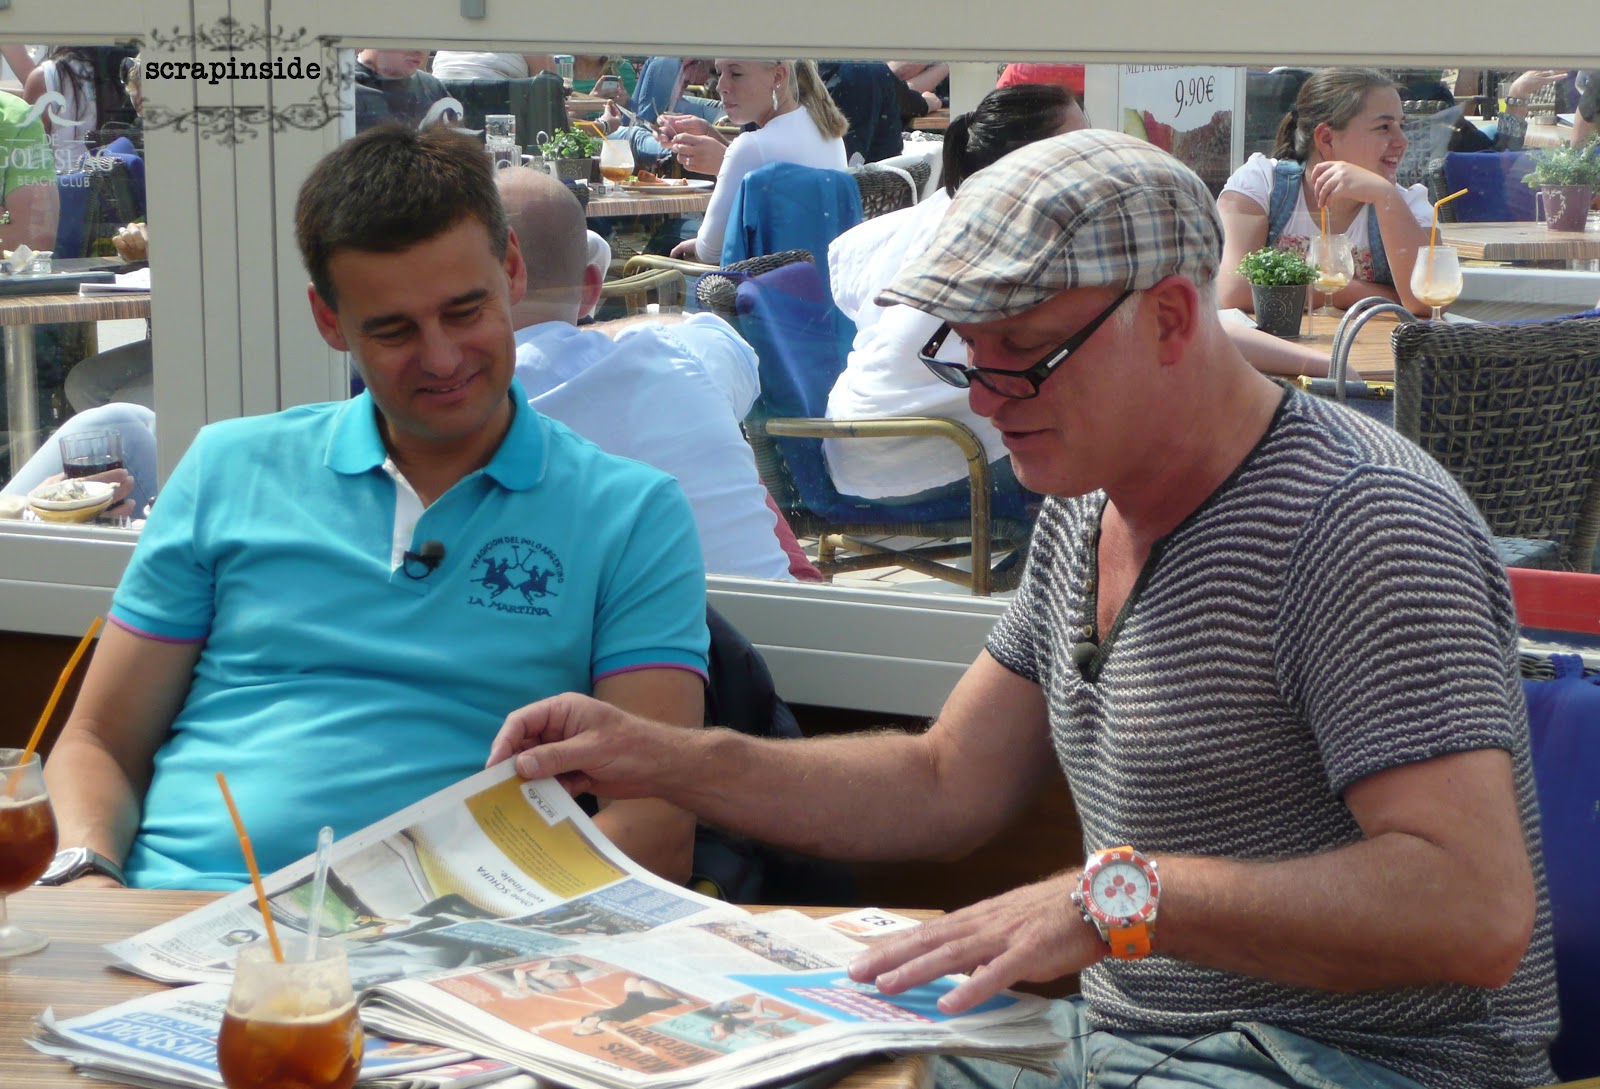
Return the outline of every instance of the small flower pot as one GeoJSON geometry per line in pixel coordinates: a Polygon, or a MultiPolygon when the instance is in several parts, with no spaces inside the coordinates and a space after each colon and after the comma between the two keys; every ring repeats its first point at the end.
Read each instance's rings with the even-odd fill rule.
{"type": "Polygon", "coordinates": [[[1306,308],[1308,285],[1251,285],[1255,319],[1258,329],[1283,338],[1299,338],[1301,331],[1301,320],[1306,308]]]}
{"type": "Polygon", "coordinates": [[[1543,206],[1548,229],[1558,231],[1585,231],[1587,215],[1593,198],[1593,187],[1583,185],[1560,185],[1556,186],[1540,186],[1538,190],[1543,206]]]}
{"type": "Polygon", "coordinates": [[[559,180],[564,182],[581,180],[586,181],[590,179],[592,166],[595,160],[590,158],[572,159],[553,159],[545,158],[544,163],[546,169],[559,180]]]}

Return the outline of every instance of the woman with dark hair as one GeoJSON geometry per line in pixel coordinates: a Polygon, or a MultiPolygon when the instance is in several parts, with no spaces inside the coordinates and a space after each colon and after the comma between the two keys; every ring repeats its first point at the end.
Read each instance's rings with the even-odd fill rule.
{"type": "Polygon", "coordinates": [[[113,123],[131,124],[135,113],[123,85],[122,62],[137,52],[130,47],[57,47],[28,75],[24,88],[24,99],[31,104],[50,92],[60,95],[63,102],[45,110],[41,117],[54,149],[57,173],[72,173],[83,169],[82,162],[88,152],[111,139],[101,132],[113,123]]]}
{"type": "MultiPolygon", "coordinates": [[[[942,173],[944,188],[911,208],[873,218],[838,237],[828,250],[835,301],[858,328],[846,367],[830,393],[827,414],[830,418],[875,418],[898,415],[935,415],[955,419],[971,427],[982,441],[996,477],[1015,487],[1008,454],[994,426],[969,408],[966,392],[939,381],[918,361],[917,352],[938,328],[940,320],[903,305],[880,307],[873,301],[906,262],[924,253],[957,188],[967,176],[1036,140],[1089,126],[1072,91],[1058,85],[1018,85],[989,92],[973,112],[953,118],[945,137],[942,173]]],[[[966,461],[950,443],[934,439],[912,438],[857,442],[825,442],[825,452],[836,487],[844,494],[912,503],[968,490],[966,461]]],[[[956,337],[949,337],[938,358],[961,359],[965,350],[956,337]]]]}
{"type": "Polygon", "coordinates": [[[1424,185],[1401,187],[1394,180],[1407,146],[1400,97],[1392,81],[1372,68],[1335,67],[1322,70],[1307,80],[1278,130],[1273,156],[1254,155],[1229,179],[1217,201],[1225,232],[1223,263],[1218,278],[1219,305],[1251,309],[1250,287],[1235,269],[1248,252],[1269,245],[1304,253],[1326,218],[1327,232],[1349,236],[1355,256],[1355,278],[1332,298],[1335,306],[1347,307],[1365,296],[1387,297],[1422,315],[1429,311],[1410,291],[1410,274],[1418,250],[1426,245],[1431,208],[1424,185]]]}

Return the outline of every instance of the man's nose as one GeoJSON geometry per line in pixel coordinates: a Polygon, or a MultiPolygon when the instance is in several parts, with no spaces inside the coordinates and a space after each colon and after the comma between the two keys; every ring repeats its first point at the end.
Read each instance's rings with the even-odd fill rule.
{"type": "Polygon", "coordinates": [[[446,376],[453,374],[459,367],[463,357],[455,340],[441,325],[424,326],[419,345],[419,361],[423,370],[431,374],[446,376]]]}
{"type": "Polygon", "coordinates": [[[1014,399],[1004,397],[990,389],[981,382],[974,379],[970,384],[968,394],[969,406],[974,413],[990,419],[1009,401],[1014,399]]]}

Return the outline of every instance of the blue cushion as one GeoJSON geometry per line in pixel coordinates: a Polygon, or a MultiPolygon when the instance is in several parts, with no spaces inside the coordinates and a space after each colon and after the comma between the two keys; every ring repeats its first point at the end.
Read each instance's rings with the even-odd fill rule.
{"type": "Polygon", "coordinates": [[[1551,1050],[1556,1074],[1566,1081],[1600,1074],[1600,967],[1600,678],[1583,677],[1582,660],[1576,655],[1552,655],[1557,675],[1553,680],[1523,681],[1529,710],[1534,769],[1541,816],[1546,871],[1552,907],[1562,1030],[1551,1050]]]}

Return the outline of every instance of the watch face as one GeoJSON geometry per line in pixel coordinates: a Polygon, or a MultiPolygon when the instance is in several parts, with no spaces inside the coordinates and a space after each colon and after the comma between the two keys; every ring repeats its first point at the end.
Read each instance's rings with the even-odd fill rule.
{"type": "Polygon", "coordinates": [[[1156,902],[1156,883],[1153,871],[1131,858],[1113,856],[1104,859],[1099,866],[1091,866],[1083,878],[1084,901],[1091,914],[1108,923],[1132,922],[1147,918],[1153,910],[1156,902]]]}

